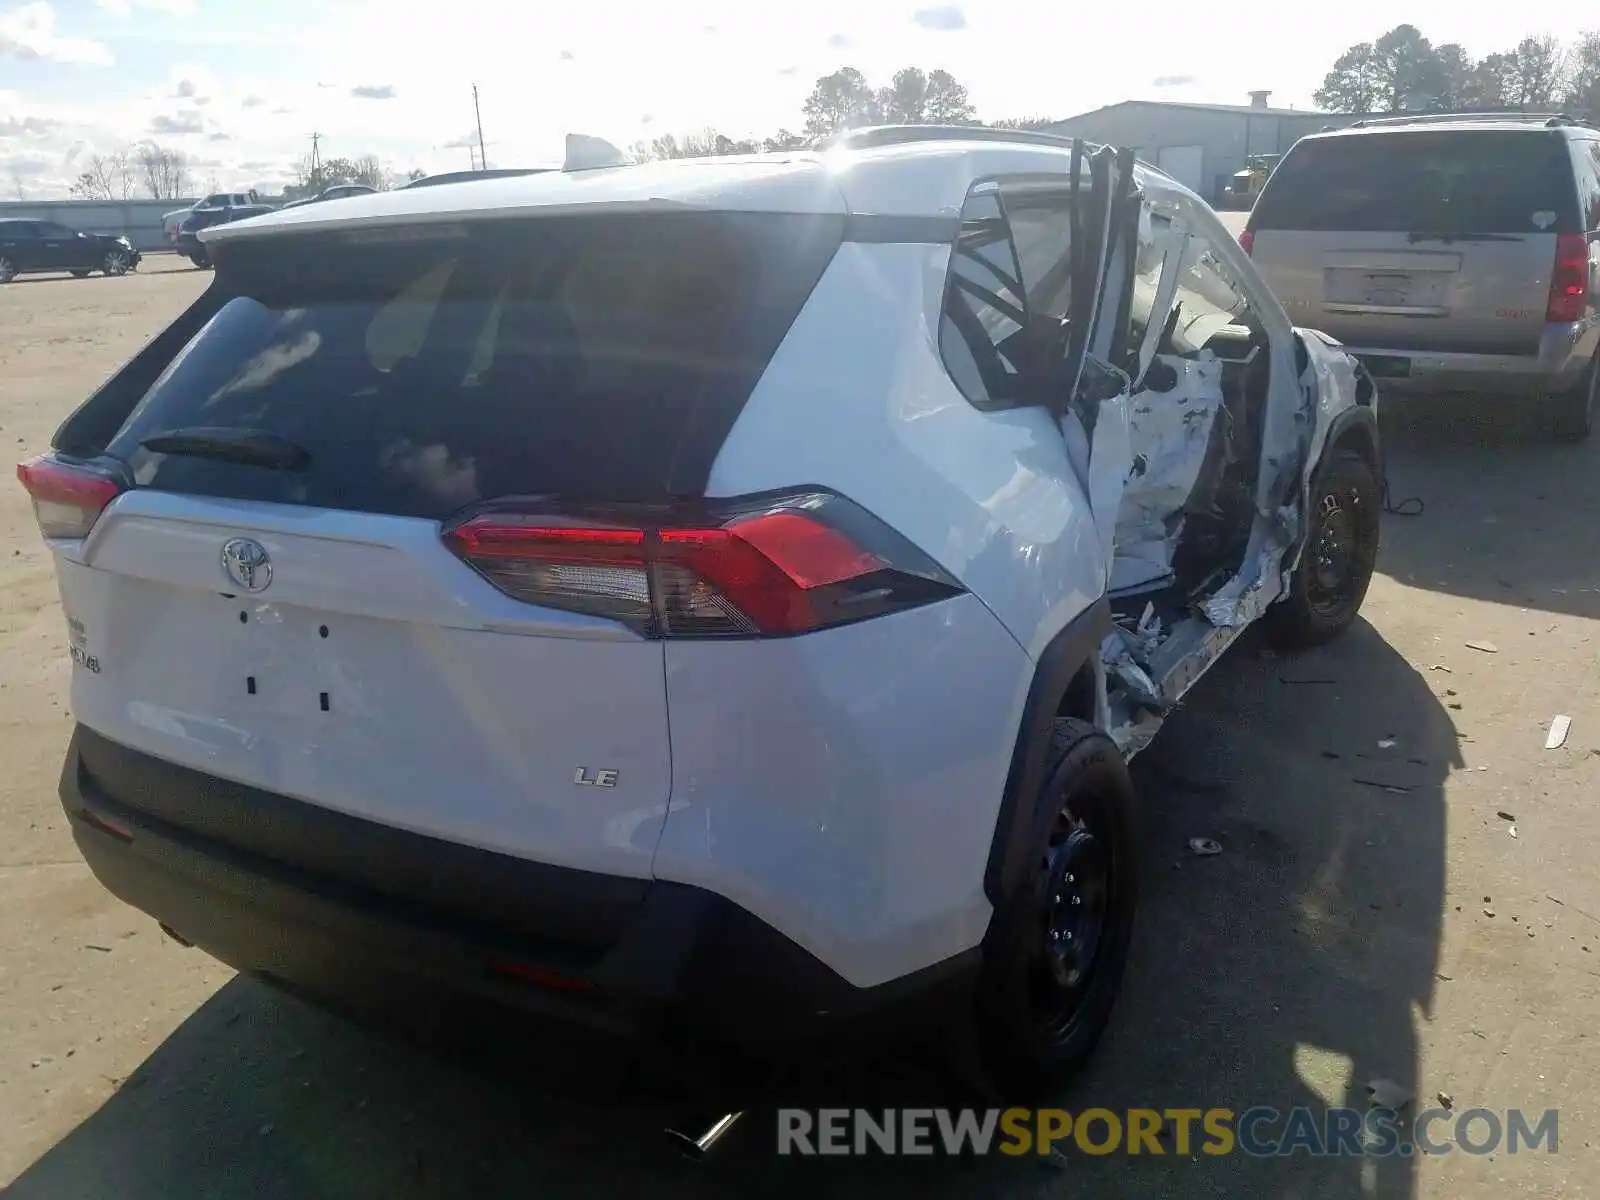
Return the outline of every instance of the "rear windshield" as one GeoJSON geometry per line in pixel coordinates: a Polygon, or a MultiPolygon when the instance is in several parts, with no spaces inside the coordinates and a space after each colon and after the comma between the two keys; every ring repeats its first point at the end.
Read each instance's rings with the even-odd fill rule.
{"type": "Polygon", "coordinates": [[[1400,130],[1302,141],[1283,160],[1266,185],[1250,219],[1251,228],[1320,231],[1464,233],[1563,233],[1577,230],[1576,202],[1570,161],[1560,134],[1495,130],[1437,131],[1400,130]]]}
{"type": "Polygon", "coordinates": [[[254,239],[214,247],[224,305],[148,390],[107,449],[132,467],[136,485],[186,493],[440,519],[486,498],[540,494],[609,501],[649,501],[702,491],[716,451],[840,241],[843,221],[813,216],[673,213],[548,218],[254,239]],[[264,435],[301,451],[293,469],[148,450],[147,439],[200,428],[264,435]]]}

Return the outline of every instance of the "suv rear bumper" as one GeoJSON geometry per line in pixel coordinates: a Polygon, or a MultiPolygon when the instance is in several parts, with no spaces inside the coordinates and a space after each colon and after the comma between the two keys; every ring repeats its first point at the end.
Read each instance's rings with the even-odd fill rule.
{"type": "Polygon", "coordinates": [[[1499,395],[1539,395],[1564,391],[1578,383],[1600,344],[1600,325],[1574,324],[1545,325],[1538,353],[1527,355],[1507,355],[1436,352],[1346,345],[1342,348],[1365,364],[1385,397],[1398,394],[1455,391],[1499,395]]]}
{"type": "Polygon", "coordinates": [[[68,749],[59,790],[76,842],[94,874],[110,892],[229,965],[313,998],[366,1010],[464,999],[571,1020],[624,1036],[777,1046],[865,1026],[904,1029],[910,1021],[935,1020],[967,998],[979,956],[973,951],[877,988],[858,988],[737,905],[706,890],[673,883],[626,879],[534,863],[398,830],[183,768],[125,748],[79,725],[68,749]]]}

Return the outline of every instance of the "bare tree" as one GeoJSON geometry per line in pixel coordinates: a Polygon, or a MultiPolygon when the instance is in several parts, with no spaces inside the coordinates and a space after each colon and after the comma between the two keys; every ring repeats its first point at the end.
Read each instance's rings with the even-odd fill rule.
{"type": "Polygon", "coordinates": [[[19,166],[12,165],[9,172],[10,177],[18,202],[27,200],[25,181],[19,166]]]}
{"type": "Polygon", "coordinates": [[[388,190],[391,185],[391,175],[376,155],[366,154],[353,161],[352,182],[363,184],[377,191],[388,190]]]}
{"type": "Polygon", "coordinates": [[[191,187],[190,169],[187,157],[183,152],[163,147],[154,142],[147,141],[136,147],[134,159],[140,181],[153,199],[179,199],[187,194],[191,187]]]}

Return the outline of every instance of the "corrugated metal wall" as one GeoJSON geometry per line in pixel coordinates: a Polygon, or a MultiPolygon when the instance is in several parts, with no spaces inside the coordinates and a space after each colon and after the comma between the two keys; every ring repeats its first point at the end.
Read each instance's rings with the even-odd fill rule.
{"type": "Polygon", "coordinates": [[[136,247],[143,251],[168,248],[162,234],[162,215],[193,204],[194,198],[175,200],[81,201],[0,202],[0,219],[16,218],[54,221],[79,231],[127,236],[136,247]]]}

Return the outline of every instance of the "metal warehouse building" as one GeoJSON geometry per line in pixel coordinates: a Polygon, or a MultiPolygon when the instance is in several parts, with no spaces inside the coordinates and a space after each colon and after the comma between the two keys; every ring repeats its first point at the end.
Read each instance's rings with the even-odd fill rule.
{"type": "Polygon", "coordinates": [[[1328,127],[1343,127],[1369,114],[1338,114],[1268,107],[1269,91],[1250,92],[1250,105],[1231,105],[1129,101],[1113,104],[1054,124],[1053,132],[1119,146],[1134,146],[1140,158],[1160,168],[1213,204],[1220,202],[1226,179],[1246,166],[1249,155],[1284,153],[1300,138],[1328,127]]]}

